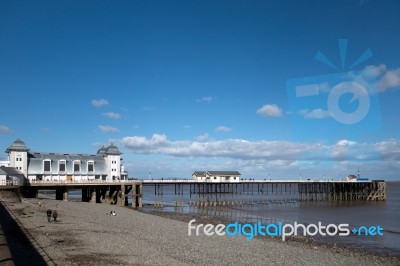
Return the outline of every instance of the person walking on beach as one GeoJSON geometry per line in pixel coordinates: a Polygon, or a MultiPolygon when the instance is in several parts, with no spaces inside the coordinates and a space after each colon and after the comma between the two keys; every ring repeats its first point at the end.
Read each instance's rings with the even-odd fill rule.
{"type": "Polygon", "coordinates": [[[55,222],[57,220],[58,214],[56,210],[55,210],[52,215],[55,222]]]}
{"type": "Polygon", "coordinates": [[[51,220],[52,212],[49,208],[46,213],[47,213],[48,222],[52,221],[51,220]]]}

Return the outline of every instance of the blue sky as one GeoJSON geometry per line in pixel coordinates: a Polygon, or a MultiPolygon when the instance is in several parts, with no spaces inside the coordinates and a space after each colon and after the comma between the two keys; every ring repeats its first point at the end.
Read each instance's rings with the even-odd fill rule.
{"type": "MultiPolygon", "coordinates": [[[[399,104],[400,94],[399,1],[66,1],[4,1],[0,2],[0,87],[1,91],[0,146],[4,151],[17,137],[23,139],[32,151],[95,153],[99,146],[114,142],[124,153],[124,163],[131,177],[147,178],[150,171],[153,177],[190,177],[192,170],[238,170],[247,178],[276,178],[323,177],[338,178],[360,170],[362,176],[398,180],[400,151],[399,104]],[[344,124],[336,120],[327,103],[331,91],[343,75],[366,88],[370,105],[367,115],[358,123],[344,124]],[[297,83],[318,83],[321,90],[317,97],[296,97],[293,93],[297,83]],[[342,69],[338,39],[348,39],[345,64],[342,69]],[[374,55],[350,70],[350,65],[369,48],[374,55]],[[333,69],[314,58],[319,50],[339,68],[333,69]]],[[[339,106],[344,112],[353,113],[361,104],[362,98],[352,102],[352,93],[346,93],[339,98],[339,106]]]]}

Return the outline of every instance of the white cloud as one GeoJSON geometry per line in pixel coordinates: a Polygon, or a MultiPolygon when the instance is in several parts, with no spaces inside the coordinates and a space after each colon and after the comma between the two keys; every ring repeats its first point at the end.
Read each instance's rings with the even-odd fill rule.
{"type": "Polygon", "coordinates": [[[152,111],[156,108],[152,106],[147,106],[143,107],[143,110],[147,112],[148,112],[152,111]]]}
{"type": "Polygon", "coordinates": [[[363,71],[363,75],[368,78],[375,78],[380,76],[384,74],[387,70],[387,69],[386,65],[382,64],[377,66],[372,65],[366,66],[363,71]]]}
{"type": "MultiPolygon", "coordinates": [[[[260,140],[254,141],[239,139],[211,140],[206,133],[201,140],[198,139],[194,141],[182,140],[175,141],[169,140],[166,135],[154,134],[150,139],[143,136],[134,136],[113,140],[136,155],[131,163],[135,169],[146,177],[150,168],[155,177],[157,173],[163,177],[167,171],[170,176],[180,176],[186,178],[190,178],[191,171],[201,169],[232,169],[240,171],[244,178],[299,178],[299,173],[304,178],[313,178],[317,179],[326,178],[343,178],[350,174],[355,174],[360,167],[361,176],[373,179],[386,179],[399,180],[398,174],[400,170],[400,140],[391,139],[375,143],[361,143],[343,139],[331,144],[311,143],[301,143],[286,141],[272,141],[260,140]],[[138,164],[139,153],[145,155],[138,164]],[[143,159],[147,167],[140,167],[143,159]],[[146,156],[150,154],[158,154],[154,157],[146,156]]],[[[134,177],[139,175],[133,172],[134,177]]]]}
{"type": "Polygon", "coordinates": [[[263,105],[262,107],[258,109],[256,113],[263,116],[270,117],[278,117],[282,116],[282,109],[280,108],[275,104],[265,104],[267,105],[263,105]]]}
{"type": "Polygon", "coordinates": [[[104,133],[112,133],[114,134],[119,132],[118,128],[113,127],[106,125],[99,125],[98,127],[100,130],[101,131],[104,133]]]}
{"type": "Polygon", "coordinates": [[[341,140],[337,141],[336,146],[343,146],[341,147],[345,146],[354,145],[358,143],[354,141],[347,140],[343,139],[345,140],[341,140]]]}
{"type": "Polygon", "coordinates": [[[371,65],[364,68],[360,75],[354,75],[354,80],[364,86],[369,87],[368,85],[374,84],[376,82],[378,91],[383,92],[389,89],[393,89],[400,88],[400,68],[392,69],[388,69],[386,65],[382,64],[377,66],[371,65]]]}
{"type": "Polygon", "coordinates": [[[93,106],[97,107],[101,107],[109,105],[109,102],[107,100],[103,99],[93,99],[91,102],[93,106]]]}
{"type": "Polygon", "coordinates": [[[196,140],[201,141],[205,141],[209,139],[209,137],[208,133],[205,133],[205,134],[195,137],[196,140]]]}
{"type": "Polygon", "coordinates": [[[384,91],[388,89],[399,88],[400,86],[400,68],[392,70],[390,70],[385,73],[379,81],[378,84],[378,88],[380,91],[384,91]]]}
{"type": "Polygon", "coordinates": [[[5,134],[10,134],[14,132],[8,127],[4,125],[0,125],[0,133],[5,134]]]}
{"type": "Polygon", "coordinates": [[[400,158],[400,142],[396,140],[385,141],[378,143],[359,143],[348,140],[340,140],[331,145],[325,145],[318,143],[302,143],[286,141],[268,141],[264,140],[252,141],[240,139],[210,140],[208,134],[197,137],[195,141],[179,140],[181,141],[170,141],[166,135],[155,134],[149,139],[143,136],[137,136],[125,137],[118,142],[134,153],[145,154],[162,154],[180,157],[211,157],[232,158],[246,160],[260,159],[269,161],[282,160],[287,161],[291,163],[296,160],[323,161],[343,161],[376,160],[382,157],[394,159],[400,158]]]}
{"type": "Polygon", "coordinates": [[[196,138],[196,141],[169,141],[165,135],[154,134],[151,139],[141,136],[126,137],[119,141],[122,145],[136,153],[142,153],[165,154],[175,156],[190,156],[219,157],[241,158],[244,159],[254,158],[284,159],[295,159],[305,151],[324,149],[324,147],[317,145],[287,142],[288,141],[250,141],[238,139],[216,140],[210,140],[207,133],[196,138]]]}
{"type": "Polygon", "coordinates": [[[329,112],[329,111],[322,110],[321,108],[317,108],[319,109],[315,109],[311,111],[310,111],[307,109],[300,110],[298,113],[302,116],[307,119],[321,119],[326,118],[331,116],[329,112]]]}
{"type": "Polygon", "coordinates": [[[232,128],[227,127],[223,126],[220,126],[216,128],[215,131],[222,132],[228,132],[232,131],[232,128]]]}
{"type": "Polygon", "coordinates": [[[382,155],[382,159],[388,159],[392,158],[395,160],[399,161],[400,159],[400,141],[393,139],[388,139],[390,140],[386,140],[379,142],[377,142],[374,146],[382,155]]]}
{"type": "Polygon", "coordinates": [[[213,97],[209,96],[205,97],[203,97],[196,100],[198,102],[204,102],[209,103],[213,101],[213,97]]]}
{"type": "Polygon", "coordinates": [[[121,117],[121,115],[117,113],[111,112],[105,112],[107,113],[103,113],[102,115],[107,117],[111,119],[120,119],[121,117]]]}
{"type": "Polygon", "coordinates": [[[184,125],[183,128],[188,129],[192,128],[192,126],[188,125],[184,125]]]}
{"type": "Polygon", "coordinates": [[[164,135],[157,134],[153,134],[152,138],[150,139],[144,138],[146,137],[138,136],[126,137],[122,140],[124,145],[129,148],[134,150],[137,149],[152,150],[150,149],[158,148],[162,147],[168,144],[167,137],[164,135]]]}

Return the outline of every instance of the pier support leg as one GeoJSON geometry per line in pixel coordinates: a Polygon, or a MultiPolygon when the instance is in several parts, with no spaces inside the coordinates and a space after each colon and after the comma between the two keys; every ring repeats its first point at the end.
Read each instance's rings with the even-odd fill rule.
{"type": "Polygon", "coordinates": [[[138,205],[139,208],[142,208],[142,204],[143,198],[142,199],[143,190],[143,186],[141,183],[139,186],[138,205]]]}
{"type": "Polygon", "coordinates": [[[65,188],[63,194],[63,201],[68,201],[68,190],[69,189],[65,188]]]}
{"type": "Polygon", "coordinates": [[[56,189],[56,200],[59,200],[68,201],[68,192],[67,187],[63,187],[63,188],[56,189]]]}
{"type": "Polygon", "coordinates": [[[90,201],[89,190],[90,189],[82,189],[82,202],[88,202],[90,201]]]}
{"type": "Polygon", "coordinates": [[[132,208],[136,208],[137,206],[137,193],[136,195],[137,191],[136,184],[133,184],[132,187],[132,208]]]}
{"type": "Polygon", "coordinates": [[[105,190],[104,200],[103,203],[110,204],[111,201],[110,196],[110,186],[108,186],[105,190]]]}
{"type": "Polygon", "coordinates": [[[96,189],[90,189],[90,203],[96,203],[96,189]]]}
{"type": "Polygon", "coordinates": [[[138,185],[137,184],[133,184],[132,187],[132,208],[142,208],[142,191],[143,187],[142,184],[138,185]]]}
{"type": "Polygon", "coordinates": [[[129,193],[131,188],[129,189],[127,188],[124,199],[125,203],[124,201],[124,206],[128,206],[128,198],[127,194],[129,193]]]}
{"type": "Polygon", "coordinates": [[[56,200],[63,200],[63,198],[64,188],[60,188],[62,189],[56,189],[56,200]]]}
{"type": "Polygon", "coordinates": [[[118,190],[117,186],[110,186],[110,204],[113,204],[111,205],[117,204],[118,196],[118,190]]]}
{"type": "Polygon", "coordinates": [[[125,205],[125,185],[121,185],[121,189],[119,193],[118,192],[117,203],[120,207],[124,207],[125,205]]]}
{"type": "Polygon", "coordinates": [[[96,203],[102,203],[102,198],[103,194],[102,196],[103,190],[98,188],[94,191],[96,191],[96,203]]]}

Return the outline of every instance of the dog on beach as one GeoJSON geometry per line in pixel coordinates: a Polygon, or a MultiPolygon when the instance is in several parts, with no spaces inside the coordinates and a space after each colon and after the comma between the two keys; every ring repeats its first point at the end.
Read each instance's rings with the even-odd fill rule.
{"type": "Polygon", "coordinates": [[[115,211],[110,211],[109,215],[113,216],[117,216],[116,215],[115,211]]]}
{"type": "Polygon", "coordinates": [[[53,216],[54,221],[57,221],[58,214],[56,210],[54,211],[52,216],[53,216]]]}
{"type": "Polygon", "coordinates": [[[51,221],[52,212],[49,208],[46,213],[47,214],[48,222],[52,222],[51,221]]]}

